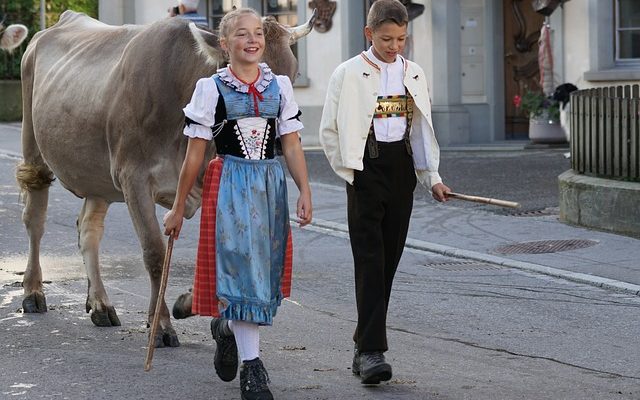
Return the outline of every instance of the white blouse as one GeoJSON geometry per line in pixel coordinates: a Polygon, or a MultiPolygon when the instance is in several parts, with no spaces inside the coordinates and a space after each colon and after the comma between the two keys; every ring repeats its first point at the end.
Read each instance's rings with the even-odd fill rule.
{"type": "MultiPolygon", "coordinates": [[[[215,123],[215,113],[216,107],[219,97],[219,93],[215,82],[212,77],[199,79],[190,102],[183,110],[186,117],[196,122],[201,125],[194,124],[186,125],[183,132],[187,136],[193,138],[202,138],[210,141],[213,137],[211,128],[215,123]]],[[[304,126],[298,119],[294,118],[299,113],[299,108],[294,98],[292,85],[289,77],[281,75],[275,75],[280,91],[281,100],[280,103],[280,112],[276,122],[276,136],[280,136],[300,131],[304,126]]]]}

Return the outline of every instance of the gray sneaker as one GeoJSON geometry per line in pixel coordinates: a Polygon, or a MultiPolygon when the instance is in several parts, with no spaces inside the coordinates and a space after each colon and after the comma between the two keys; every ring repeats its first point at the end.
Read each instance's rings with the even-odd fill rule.
{"type": "Polygon", "coordinates": [[[220,379],[226,382],[232,381],[236,377],[238,368],[238,359],[237,348],[234,335],[230,330],[227,324],[227,320],[222,318],[214,318],[211,322],[211,331],[213,338],[216,342],[216,350],[214,360],[214,365],[216,372],[220,379]]]}
{"type": "Polygon", "coordinates": [[[248,361],[243,361],[240,376],[241,400],[273,400],[273,396],[269,389],[267,384],[270,382],[267,372],[263,364],[259,358],[248,361]]]}
{"type": "Polygon", "coordinates": [[[366,352],[360,353],[358,369],[362,384],[378,384],[382,381],[387,381],[391,379],[392,375],[392,370],[391,365],[386,362],[383,353],[379,351],[375,352],[366,352]]]}
{"type": "Polygon", "coordinates": [[[360,354],[357,347],[357,344],[354,344],[354,351],[352,365],[352,373],[355,375],[360,375],[360,354]]]}

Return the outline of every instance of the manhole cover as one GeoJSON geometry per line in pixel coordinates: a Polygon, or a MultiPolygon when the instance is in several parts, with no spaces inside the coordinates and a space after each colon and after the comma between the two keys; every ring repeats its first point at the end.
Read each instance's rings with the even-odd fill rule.
{"type": "Polygon", "coordinates": [[[454,261],[452,262],[430,263],[424,265],[428,268],[449,271],[468,271],[491,270],[502,269],[502,267],[497,265],[475,261],[454,261]]]}
{"type": "Polygon", "coordinates": [[[497,247],[494,252],[502,254],[534,254],[553,253],[578,249],[594,246],[598,243],[597,241],[572,239],[573,240],[551,240],[541,241],[525,242],[497,247]]]}

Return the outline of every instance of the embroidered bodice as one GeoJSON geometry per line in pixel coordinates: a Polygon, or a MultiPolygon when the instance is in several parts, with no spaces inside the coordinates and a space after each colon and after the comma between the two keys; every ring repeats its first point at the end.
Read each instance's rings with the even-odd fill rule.
{"type": "Polygon", "coordinates": [[[275,120],[278,115],[280,103],[279,88],[270,70],[265,66],[261,72],[261,76],[254,85],[261,99],[256,94],[250,93],[250,85],[237,79],[227,68],[220,70],[213,78],[220,94],[216,110],[216,124],[213,128],[216,147],[219,154],[228,154],[249,159],[262,159],[274,157],[275,141],[275,120]]]}
{"type": "Polygon", "coordinates": [[[303,127],[298,118],[300,114],[298,107],[293,98],[293,89],[287,77],[274,75],[266,64],[259,64],[259,77],[252,85],[236,78],[229,67],[220,69],[212,77],[200,79],[197,83],[190,103],[184,108],[185,122],[184,134],[190,137],[197,137],[215,141],[217,153],[249,159],[274,159],[276,139],[280,135],[299,131],[303,127]]]}

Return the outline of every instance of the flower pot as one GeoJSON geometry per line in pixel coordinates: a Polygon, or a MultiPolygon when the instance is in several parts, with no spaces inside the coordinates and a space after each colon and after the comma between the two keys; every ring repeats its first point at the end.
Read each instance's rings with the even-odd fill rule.
{"type": "Polygon", "coordinates": [[[535,143],[566,143],[566,138],[565,133],[559,122],[550,118],[546,112],[544,112],[538,116],[531,116],[529,120],[529,139],[535,143]]]}
{"type": "Polygon", "coordinates": [[[0,80],[0,121],[5,122],[21,121],[22,117],[21,80],[0,80]]]}

